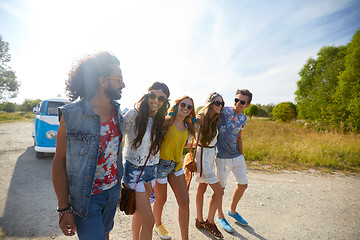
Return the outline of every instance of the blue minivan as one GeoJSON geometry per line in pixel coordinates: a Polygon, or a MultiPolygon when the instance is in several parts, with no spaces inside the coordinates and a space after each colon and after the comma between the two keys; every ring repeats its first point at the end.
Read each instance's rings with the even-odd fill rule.
{"type": "Polygon", "coordinates": [[[39,103],[33,108],[34,118],[34,127],[33,131],[32,136],[34,140],[34,149],[36,152],[36,158],[43,158],[45,153],[55,153],[56,145],[56,139],[57,131],[59,126],[58,113],[58,107],[62,106],[70,102],[69,100],[62,98],[52,98],[43,101],[39,103]]]}

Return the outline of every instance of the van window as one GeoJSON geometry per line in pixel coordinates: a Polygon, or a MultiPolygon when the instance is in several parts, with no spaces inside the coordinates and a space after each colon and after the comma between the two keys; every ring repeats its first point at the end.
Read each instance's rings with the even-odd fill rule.
{"type": "Polygon", "coordinates": [[[63,102],[48,102],[47,107],[47,115],[52,115],[57,116],[58,114],[58,107],[60,107],[66,104],[63,102]]]}
{"type": "Polygon", "coordinates": [[[43,102],[41,102],[41,106],[40,113],[43,114],[44,114],[45,110],[45,108],[46,104],[43,102]]]}

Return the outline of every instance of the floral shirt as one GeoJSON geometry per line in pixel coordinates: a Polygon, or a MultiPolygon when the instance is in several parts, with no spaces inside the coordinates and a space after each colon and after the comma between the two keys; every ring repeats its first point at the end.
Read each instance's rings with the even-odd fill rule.
{"type": "Polygon", "coordinates": [[[237,140],[239,133],[244,127],[246,123],[247,117],[243,113],[239,115],[235,113],[232,107],[224,107],[220,115],[221,120],[218,126],[219,133],[218,135],[217,144],[218,152],[217,157],[222,158],[235,158],[241,155],[238,149],[237,140]]]}
{"type": "MultiPolygon", "coordinates": [[[[132,146],[137,134],[135,130],[135,120],[138,113],[134,108],[125,114],[124,119],[124,138],[123,159],[137,166],[143,166],[149,154],[151,143],[151,131],[153,124],[153,118],[149,118],[148,121],[146,131],[144,135],[140,146],[136,150],[132,146]]],[[[146,165],[150,166],[158,164],[159,160],[159,152],[154,156],[152,153],[146,165]]]]}
{"type": "Polygon", "coordinates": [[[92,194],[96,194],[104,190],[109,189],[118,183],[117,174],[117,158],[119,149],[119,145],[121,137],[119,130],[118,123],[113,110],[111,119],[107,122],[101,124],[100,133],[100,145],[99,156],[95,176],[93,185],[92,190],[92,194]]]}

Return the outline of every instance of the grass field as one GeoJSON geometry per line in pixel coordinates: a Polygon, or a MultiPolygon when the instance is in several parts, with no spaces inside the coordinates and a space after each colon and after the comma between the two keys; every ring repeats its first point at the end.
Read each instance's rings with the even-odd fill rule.
{"type": "MultiPolygon", "coordinates": [[[[294,121],[289,123],[276,122],[265,119],[248,119],[243,135],[244,154],[247,161],[247,165],[251,168],[262,169],[276,169],[299,170],[312,168],[324,171],[340,170],[345,172],[360,173],[360,135],[352,133],[348,134],[344,134],[331,132],[320,132],[313,129],[304,127],[303,123],[294,121]]],[[[4,122],[21,121],[33,121],[33,115],[31,112],[25,113],[21,112],[11,113],[0,112],[0,123],[4,122]]]]}
{"type": "Polygon", "coordinates": [[[345,134],[326,132],[321,132],[305,127],[303,123],[297,122],[286,123],[270,121],[265,119],[249,119],[242,135],[243,136],[244,154],[247,161],[250,167],[262,169],[266,168],[285,169],[306,169],[313,168],[328,171],[337,170],[360,173],[360,135],[354,134],[345,134]]]}
{"type": "Polygon", "coordinates": [[[0,111],[0,123],[8,122],[21,121],[32,121],[34,116],[33,113],[29,112],[17,112],[9,113],[0,111]]]}

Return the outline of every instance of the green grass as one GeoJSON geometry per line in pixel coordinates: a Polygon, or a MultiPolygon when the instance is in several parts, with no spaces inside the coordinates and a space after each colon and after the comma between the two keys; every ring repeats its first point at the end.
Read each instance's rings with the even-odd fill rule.
{"type": "Polygon", "coordinates": [[[266,168],[281,169],[290,169],[297,170],[313,168],[327,171],[340,170],[346,172],[360,173],[360,135],[352,133],[344,135],[340,133],[320,132],[304,127],[303,123],[294,122],[288,123],[270,121],[258,119],[249,119],[242,135],[243,139],[244,154],[250,167],[262,169],[266,168]]]}
{"type": "Polygon", "coordinates": [[[1,111],[0,112],[0,123],[8,122],[23,121],[32,121],[34,116],[32,112],[17,112],[9,113],[1,111]]]}

